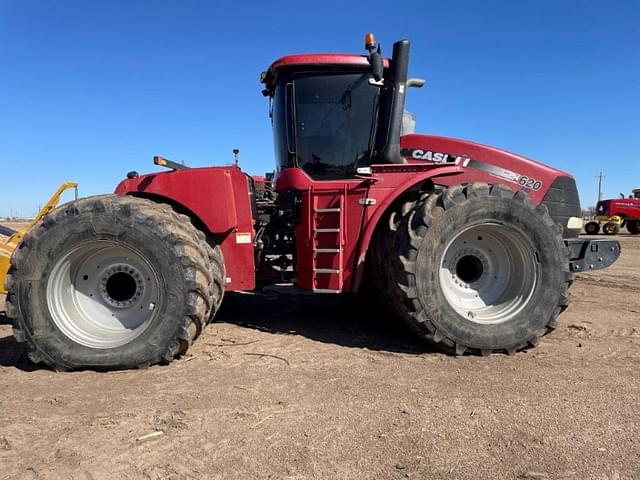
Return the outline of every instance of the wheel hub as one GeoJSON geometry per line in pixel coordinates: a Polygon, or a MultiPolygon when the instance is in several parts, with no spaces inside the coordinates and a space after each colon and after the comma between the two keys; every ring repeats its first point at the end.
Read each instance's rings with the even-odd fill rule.
{"type": "Polygon", "coordinates": [[[463,243],[464,247],[451,252],[447,262],[450,267],[449,272],[454,283],[459,286],[466,289],[477,288],[480,284],[484,282],[491,267],[488,259],[484,252],[477,248],[463,243]]]}
{"type": "Polygon", "coordinates": [[[465,255],[456,262],[456,268],[455,268],[457,277],[468,284],[476,283],[481,278],[484,271],[484,266],[482,261],[478,256],[472,255],[465,255]]]}
{"type": "Polygon", "coordinates": [[[100,292],[104,300],[109,304],[117,308],[125,308],[131,306],[141,297],[144,292],[144,280],[141,274],[135,267],[125,264],[116,264],[107,269],[101,277],[100,282],[100,292]]]}

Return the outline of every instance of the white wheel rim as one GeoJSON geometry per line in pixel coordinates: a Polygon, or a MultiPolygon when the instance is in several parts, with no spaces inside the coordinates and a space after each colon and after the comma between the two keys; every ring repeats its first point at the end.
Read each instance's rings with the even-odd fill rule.
{"type": "Polygon", "coordinates": [[[143,333],[152,321],[160,296],[159,282],[156,273],[147,259],[137,251],[114,242],[100,240],[82,244],[57,261],[50,274],[47,285],[47,304],[54,323],[65,336],[82,345],[94,348],[114,348],[128,343],[143,333]]]}
{"type": "Polygon", "coordinates": [[[492,223],[486,223],[468,227],[454,237],[445,248],[439,270],[439,279],[443,294],[450,306],[460,315],[472,322],[482,324],[497,324],[505,322],[517,315],[528,303],[535,289],[538,277],[538,263],[533,247],[523,232],[511,226],[492,223]]]}

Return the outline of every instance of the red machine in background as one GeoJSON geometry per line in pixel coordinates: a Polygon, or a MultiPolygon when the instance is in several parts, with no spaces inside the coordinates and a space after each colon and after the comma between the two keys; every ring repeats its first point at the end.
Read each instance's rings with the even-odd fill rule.
{"type": "Polygon", "coordinates": [[[596,207],[596,216],[595,221],[588,222],[584,227],[587,234],[593,235],[598,234],[602,225],[602,233],[609,235],[613,235],[618,234],[621,228],[626,227],[629,233],[635,235],[640,234],[640,189],[634,189],[631,196],[625,199],[623,194],[622,198],[599,201],[596,207]]]}
{"type": "Polygon", "coordinates": [[[185,352],[219,308],[225,291],[251,290],[276,278],[288,278],[296,287],[326,294],[372,289],[394,315],[425,340],[452,354],[512,352],[535,345],[541,336],[554,328],[557,316],[566,308],[573,272],[608,267],[621,254],[618,241],[577,239],[582,226],[576,182],[569,174],[515,154],[472,142],[402,130],[406,90],[424,85],[424,80],[408,78],[409,41],[395,42],[391,59],[383,59],[372,34],[366,36],[367,55],[324,54],[292,55],[276,60],[262,76],[263,94],[269,98],[277,167],[275,177],[250,177],[237,166],[190,168],[156,156],[155,163],[172,171],[142,175],[132,172],[116,187],[115,194],[81,199],[62,206],[43,219],[14,253],[8,279],[7,315],[13,319],[15,337],[28,345],[31,359],[59,368],[124,368],[167,362],[185,352]]]}

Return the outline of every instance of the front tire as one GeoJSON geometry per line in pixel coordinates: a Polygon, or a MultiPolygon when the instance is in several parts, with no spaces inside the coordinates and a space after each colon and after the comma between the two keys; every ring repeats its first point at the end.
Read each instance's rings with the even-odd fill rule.
{"type": "Polygon", "coordinates": [[[178,214],[169,206],[134,197],[107,195],[82,199],[62,206],[46,216],[40,224],[30,231],[12,257],[12,266],[8,279],[7,316],[12,318],[16,340],[27,343],[29,358],[36,363],[41,362],[59,370],[86,368],[107,369],[142,367],[171,360],[184,353],[217,309],[223,290],[224,274],[220,249],[207,243],[204,234],[196,229],[186,216],[178,214]]]}
{"type": "Polygon", "coordinates": [[[549,216],[545,206],[535,207],[524,192],[514,192],[502,185],[476,184],[456,186],[432,194],[405,215],[396,235],[397,260],[392,264],[395,280],[393,291],[395,308],[403,318],[423,339],[449,352],[459,354],[466,352],[486,354],[496,351],[513,352],[537,344],[540,337],[555,327],[556,318],[568,304],[568,287],[572,279],[569,269],[568,253],[559,228],[549,216]]]}
{"type": "Polygon", "coordinates": [[[585,232],[586,234],[591,235],[596,235],[599,233],[600,227],[599,223],[594,221],[590,221],[584,226],[585,232]]]}

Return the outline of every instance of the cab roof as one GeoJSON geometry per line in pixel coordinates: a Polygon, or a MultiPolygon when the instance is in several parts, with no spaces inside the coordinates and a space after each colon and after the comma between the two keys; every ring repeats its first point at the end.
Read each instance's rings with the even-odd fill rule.
{"type": "MultiPolygon", "coordinates": [[[[359,69],[369,67],[369,61],[367,56],[363,55],[336,53],[310,53],[308,54],[294,54],[281,57],[272,63],[263,75],[263,83],[270,85],[274,84],[278,75],[279,71],[286,69],[294,69],[297,67],[320,67],[324,66],[331,67],[339,67],[359,69]]],[[[384,66],[386,69],[389,65],[389,60],[384,58],[384,66]]]]}

